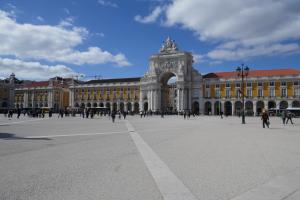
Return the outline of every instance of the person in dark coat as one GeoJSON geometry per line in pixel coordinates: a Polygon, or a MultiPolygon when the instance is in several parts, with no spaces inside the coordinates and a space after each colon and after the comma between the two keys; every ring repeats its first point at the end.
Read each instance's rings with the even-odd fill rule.
{"type": "Polygon", "coordinates": [[[269,116],[267,112],[267,111],[264,110],[262,114],[261,119],[263,123],[263,128],[265,128],[265,124],[269,129],[269,116]]]}
{"type": "Polygon", "coordinates": [[[293,115],[290,111],[289,113],[288,111],[287,116],[286,124],[288,124],[289,120],[290,121],[292,125],[293,123],[292,119],[293,115]]]}
{"type": "Polygon", "coordinates": [[[115,111],[112,111],[111,116],[113,124],[115,121],[116,115],[115,111]]]}

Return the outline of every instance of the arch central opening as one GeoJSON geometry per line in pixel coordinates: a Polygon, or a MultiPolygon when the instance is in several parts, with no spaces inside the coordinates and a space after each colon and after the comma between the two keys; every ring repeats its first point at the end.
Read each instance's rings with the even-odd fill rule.
{"type": "Polygon", "coordinates": [[[175,74],[171,72],[166,72],[168,73],[164,73],[160,81],[162,86],[161,91],[161,110],[165,112],[171,112],[169,113],[176,112],[177,110],[177,78],[175,74]]]}

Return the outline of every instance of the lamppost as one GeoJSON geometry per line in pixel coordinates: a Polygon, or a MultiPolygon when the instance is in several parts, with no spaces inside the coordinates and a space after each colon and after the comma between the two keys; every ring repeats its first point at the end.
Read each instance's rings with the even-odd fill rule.
{"type": "Polygon", "coordinates": [[[242,96],[242,124],[245,124],[245,91],[244,87],[245,83],[244,82],[244,77],[245,79],[248,75],[249,71],[249,67],[244,65],[245,64],[241,64],[241,66],[239,66],[236,68],[237,76],[242,78],[242,82],[241,86],[242,88],[243,89],[239,90],[239,94],[240,92],[242,96]]]}

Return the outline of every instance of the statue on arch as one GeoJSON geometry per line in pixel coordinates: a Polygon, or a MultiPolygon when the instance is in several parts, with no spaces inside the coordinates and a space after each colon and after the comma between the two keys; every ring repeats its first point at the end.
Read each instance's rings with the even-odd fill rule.
{"type": "Polygon", "coordinates": [[[170,53],[178,51],[177,45],[176,44],[174,40],[173,40],[169,37],[167,37],[167,38],[163,44],[160,50],[160,53],[170,53]]]}

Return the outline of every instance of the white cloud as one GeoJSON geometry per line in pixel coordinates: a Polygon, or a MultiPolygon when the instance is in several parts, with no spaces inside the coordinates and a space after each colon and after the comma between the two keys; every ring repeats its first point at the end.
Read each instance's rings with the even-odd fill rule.
{"type": "Polygon", "coordinates": [[[273,55],[289,53],[292,51],[298,52],[299,48],[295,41],[300,39],[300,0],[253,0],[249,1],[239,0],[183,0],[173,0],[172,3],[168,4],[165,12],[166,18],[165,24],[169,26],[174,26],[179,25],[186,29],[192,30],[198,36],[201,41],[206,41],[220,44],[215,49],[208,53],[208,56],[212,58],[216,57],[228,60],[244,58],[265,55],[273,55]]]}
{"type": "Polygon", "coordinates": [[[269,56],[285,54],[300,52],[300,47],[298,44],[294,43],[290,43],[288,44],[276,44],[265,46],[262,45],[249,48],[226,49],[217,49],[210,51],[207,55],[208,57],[212,59],[225,60],[242,60],[247,59],[258,56],[269,56]]]}
{"type": "Polygon", "coordinates": [[[205,55],[197,54],[194,53],[193,55],[194,63],[197,63],[195,64],[203,62],[205,57],[205,55]]]}
{"type": "Polygon", "coordinates": [[[28,62],[17,59],[0,58],[0,74],[4,77],[8,77],[11,73],[15,73],[17,77],[17,78],[21,79],[32,80],[42,80],[49,79],[49,78],[57,76],[70,77],[73,75],[79,75],[70,68],[64,65],[53,65],[55,66],[44,65],[38,62],[28,62]]]}
{"type": "Polygon", "coordinates": [[[97,64],[112,63],[119,66],[127,66],[131,64],[122,53],[114,55],[106,51],[101,50],[99,47],[91,47],[86,51],[79,51],[75,49],[78,45],[81,45],[86,37],[89,33],[86,28],[73,26],[73,18],[69,18],[62,20],[60,24],[56,26],[44,25],[23,24],[17,23],[15,19],[11,18],[8,13],[0,10],[0,55],[5,56],[14,56],[23,59],[30,59],[45,60],[55,62],[59,61],[72,64],[97,64]],[[78,56],[78,58],[74,59],[74,55],[78,56]]]}
{"type": "Polygon", "coordinates": [[[98,3],[103,6],[107,6],[116,8],[119,6],[115,3],[107,0],[98,0],[98,3]]]}
{"type": "Polygon", "coordinates": [[[142,23],[154,23],[161,14],[163,12],[163,8],[159,6],[157,6],[151,13],[150,15],[143,17],[139,15],[136,15],[134,18],[135,21],[142,23]]]}
{"type": "Polygon", "coordinates": [[[37,20],[41,22],[44,22],[44,18],[40,16],[37,16],[37,20]]]}

